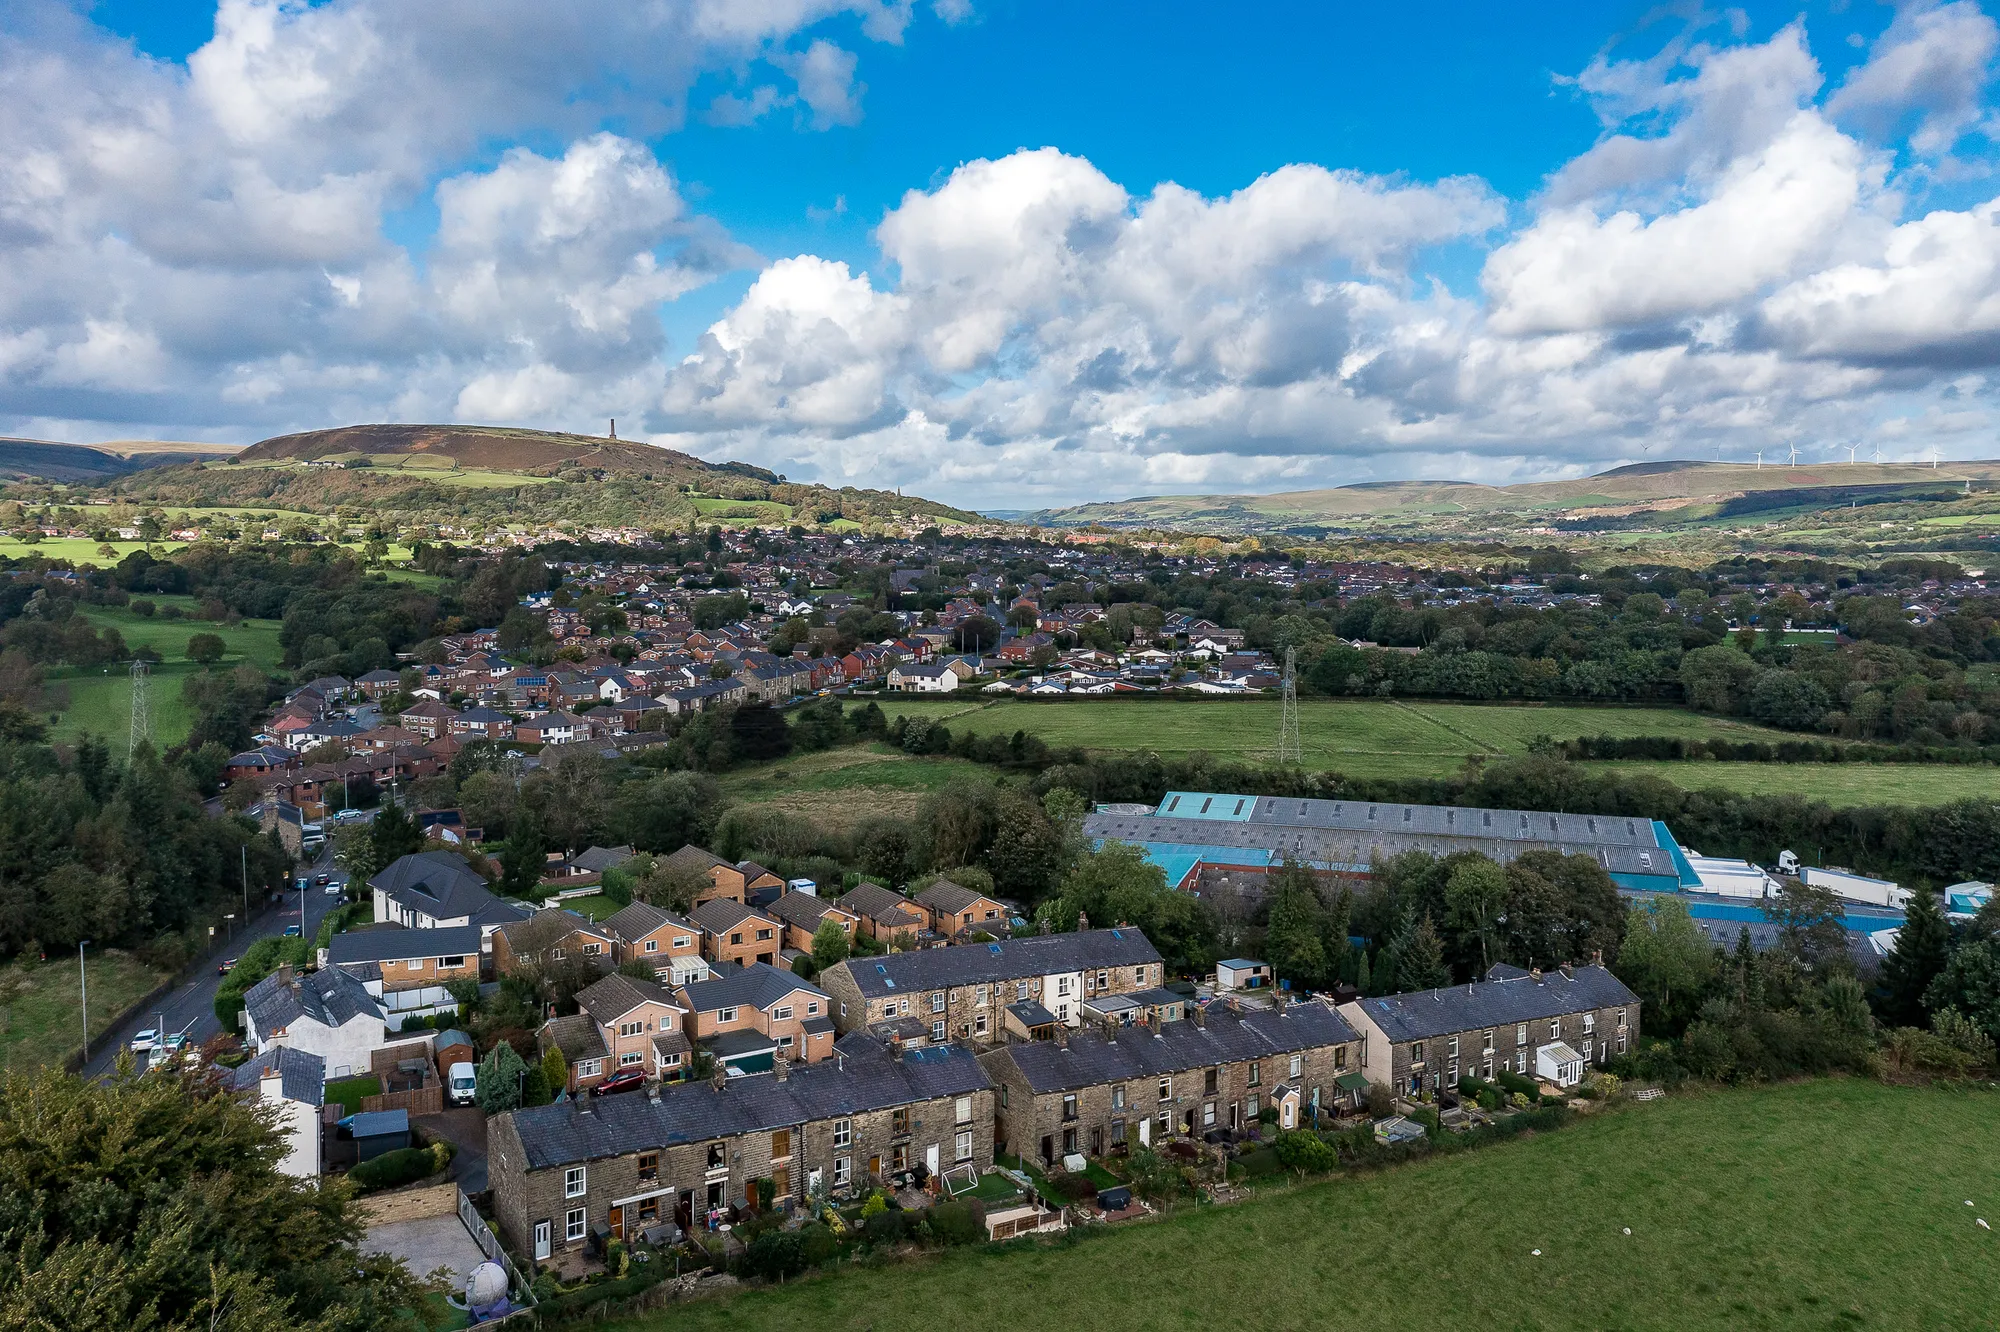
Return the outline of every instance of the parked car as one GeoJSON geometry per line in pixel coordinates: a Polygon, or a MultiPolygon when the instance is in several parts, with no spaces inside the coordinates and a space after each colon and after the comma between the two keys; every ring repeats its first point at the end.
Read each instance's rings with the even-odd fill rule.
{"type": "Polygon", "coordinates": [[[330,873],[320,873],[313,882],[319,886],[325,886],[331,883],[332,879],[330,873]]]}
{"type": "Polygon", "coordinates": [[[237,965],[238,959],[234,958],[229,958],[220,962],[217,967],[217,975],[226,975],[237,965]]]}
{"type": "Polygon", "coordinates": [[[345,885],[338,883],[329,883],[323,890],[324,895],[337,897],[343,895],[345,890],[345,885]]]}
{"type": "Polygon", "coordinates": [[[640,1089],[645,1084],[645,1073],[638,1069],[628,1069],[614,1073],[591,1089],[592,1096],[600,1096],[632,1091],[640,1089]]]}
{"type": "Polygon", "coordinates": [[[157,1046],[160,1040],[160,1032],[155,1029],[144,1029],[135,1034],[130,1043],[130,1049],[135,1052],[142,1053],[151,1051],[157,1046]]]}
{"type": "Polygon", "coordinates": [[[286,925],[284,932],[285,937],[299,937],[301,934],[301,928],[298,924],[286,925]]]}

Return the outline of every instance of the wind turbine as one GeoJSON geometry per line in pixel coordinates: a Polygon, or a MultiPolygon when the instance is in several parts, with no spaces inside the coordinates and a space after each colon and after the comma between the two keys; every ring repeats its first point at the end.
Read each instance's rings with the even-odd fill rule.
{"type": "Polygon", "coordinates": [[[1855,455],[1858,448],[1858,444],[1850,444],[1849,448],[1850,452],[1850,466],[1855,465],[1855,455]]]}
{"type": "Polygon", "coordinates": [[[1934,471],[1938,468],[1939,452],[1937,445],[1933,444],[1931,451],[1931,463],[1934,471]]]}
{"type": "Polygon", "coordinates": [[[1874,446],[1874,463],[1879,466],[1882,462],[1881,448],[1878,440],[1874,446]]]}
{"type": "Polygon", "coordinates": [[[1758,450],[1756,456],[1756,470],[1761,470],[1761,462],[1762,450],[1758,450]]]}
{"type": "Polygon", "coordinates": [[[1796,467],[1796,459],[1799,452],[1794,441],[1790,446],[1788,457],[1788,466],[1796,467]]]}

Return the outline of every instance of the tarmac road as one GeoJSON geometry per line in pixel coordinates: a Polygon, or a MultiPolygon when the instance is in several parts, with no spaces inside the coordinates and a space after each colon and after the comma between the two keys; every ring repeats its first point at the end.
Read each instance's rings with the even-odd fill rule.
{"type": "MultiPolygon", "coordinates": [[[[259,938],[282,936],[287,926],[300,923],[299,893],[287,892],[285,902],[256,916],[214,959],[200,965],[194,974],[147,1011],[116,1031],[96,1037],[82,1074],[98,1078],[110,1072],[118,1052],[126,1048],[136,1033],[149,1028],[177,1032],[193,1024],[188,1038],[196,1047],[222,1030],[214,1015],[212,1006],[222,977],[214,970],[220,960],[234,957],[259,938]]],[[[342,901],[326,894],[325,888],[310,884],[304,892],[305,936],[311,938],[327,913],[342,901]]],[[[315,879],[319,873],[332,873],[335,882],[345,882],[345,872],[333,867],[330,842],[314,862],[294,870],[294,883],[301,874],[315,879]]]]}

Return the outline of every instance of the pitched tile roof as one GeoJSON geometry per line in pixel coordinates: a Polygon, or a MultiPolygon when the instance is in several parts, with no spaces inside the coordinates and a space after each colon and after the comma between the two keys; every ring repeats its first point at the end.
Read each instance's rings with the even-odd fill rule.
{"type": "Polygon", "coordinates": [[[769,903],[764,909],[787,923],[808,931],[814,930],[833,905],[814,894],[789,890],[769,903]]]}
{"type": "Polygon", "coordinates": [[[904,917],[914,920],[921,918],[921,911],[907,898],[893,890],[874,883],[864,882],[837,899],[836,905],[857,916],[875,920],[895,922],[904,917]]]}
{"type": "Polygon", "coordinates": [[[581,1013],[551,1019],[544,1027],[542,1033],[568,1062],[606,1057],[608,1053],[600,1029],[588,1014],[581,1013]]]}
{"type": "Polygon", "coordinates": [[[1119,927],[1039,936],[990,943],[926,949],[871,958],[852,958],[842,963],[864,998],[1105,967],[1158,963],[1162,958],[1137,927],[1119,927]]]}
{"type": "Polygon", "coordinates": [[[1354,1002],[1390,1041],[1422,1040],[1433,1036],[1544,1019],[1597,1008],[1639,1005],[1639,998],[1603,966],[1575,967],[1568,978],[1560,971],[1544,973],[1539,982],[1525,973],[1460,986],[1366,998],[1354,1002]]]}
{"type": "Polygon", "coordinates": [[[794,1126],[988,1089],[992,1084],[969,1050],[954,1044],[908,1051],[898,1060],[879,1044],[851,1034],[836,1046],[840,1056],[809,1065],[793,1065],[784,1081],[769,1073],[730,1079],[719,1089],[707,1082],[665,1085],[657,1101],[638,1095],[599,1098],[587,1105],[574,1100],[511,1113],[531,1170],[566,1165],[667,1146],[794,1126]]]}
{"type": "Polygon", "coordinates": [[[742,925],[745,921],[754,920],[775,926],[780,922],[757,909],[731,899],[717,898],[704,903],[690,912],[690,918],[705,931],[720,936],[742,925]]]}
{"type": "Polygon", "coordinates": [[[679,993],[690,1009],[697,1012],[711,1012],[721,1008],[742,1006],[766,1009],[782,1000],[785,996],[802,990],[831,1004],[831,999],[825,992],[795,974],[764,963],[755,963],[747,966],[717,968],[707,980],[694,982],[682,987],[679,993]]]}
{"type": "Polygon", "coordinates": [[[656,1003],[679,1009],[679,1005],[666,987],[655,981],[638,979],[614,972],[595,982],[578,993],[576,997],[580,1006],[600,1025],[610,1026],[625,1014],[645,1003],[656,1003]]]}
{"type": "Polygon", "coordinates": [[[694,933],[699,927],[680,916],[647,903],[635,901],[600,922],[619,938],[628,942],[635,941],[663,926],[674,926],[694,933]]]}
{"type": "MultiPolygon", "coordinates": [[[[1191,1021],[1164,1023],[1155,1031],[1142,1026],[1121,1028],[1115,1038],[1087,1031],[1069,1037],[1066,1045],[1046,1041],[1004,1046],[999,1054],[1012,1060],[1035,1092],[1064,1091],[1118,1081],[1142,1079],[1200,1067],[1251,1060],[1354,1041],[1357,1033],[1328,1005],[1315,1001],[1287,1005],[1283,1010],[1257,1010],[1235,1015],[1212,1005],[1201,1025],[1191,1021]]],[[[1273,1084],[1283,1079],[1276,1070],[1268,1078],[1273,1084]]]]}
{"type": "Polygon", "coordinates": [[[917,893],[914,900],[923,905],[943,914],[955,915],[968,909],[981,900],[992,900],[987,895],[946,880],[939,880],[917,893]]]}

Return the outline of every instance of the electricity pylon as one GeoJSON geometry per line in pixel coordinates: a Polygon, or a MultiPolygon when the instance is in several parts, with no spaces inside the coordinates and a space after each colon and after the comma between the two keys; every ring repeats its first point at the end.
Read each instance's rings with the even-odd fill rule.
{"type": "Polygon", "coordinates": [[[1276,761],[1280,764],[1302,764],[1302,748],[1296,691],[1296,647],[1287,647],[1282,683],[1280,732],[1277,746],[1276,761]]]}
{"type": "Polygon", "coordinates": [[[142,742],[151,744],[153,737],[153,723],[150,702],[150,674],[147,661],[135,658],[130,669],[131,693],[130,729],[128,747],[128,764],[133,760],[142,742]]]}

